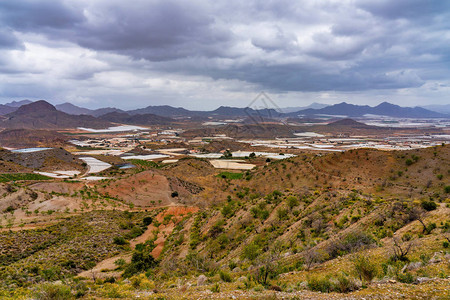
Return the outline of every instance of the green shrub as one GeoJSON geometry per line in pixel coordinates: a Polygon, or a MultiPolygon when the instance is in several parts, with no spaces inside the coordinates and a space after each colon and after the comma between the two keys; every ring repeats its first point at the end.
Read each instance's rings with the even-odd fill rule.
{"type": "Polygon", "coordinates": [[[153,251],[154,245],[144,244],[142,248],[141,246],[138,251],[137,248],[133,253],[132,257],[131,262],[126,268],[123,274],[123,277],[127,278],[132,276],[138,273],[146,271],[151,268],[155,267],[157,263],[153,256],[151,254],[152,249],[153,251]]]}
{"type": "Polygon", "coordinates": [[[144,225],[147,226],[151,224],[153,220],[152,217],[148,216],[146,217],[144,217],[143,222],[144,225]]]}
{"type": "Polygon", "coordinates": [[[228,273],[224,271],[220,271],[219,274],[221,280],[225,282],[232,282],[232,278],[231,277],[229,273],[228,275],[228,273]]]}
{"type": "Polygon", "coordinates": [[[115,238],[114,236],[113,242],[114,244],[119,245],[124,245],[128,244],[128,240],[127,242],[126,239],[124,237],[120,236],[116,236],[115,238]]]}
{"type": "Polygon", "coordinates": [[[246,258],[252,261],[258,257],[260,250],[260,248],[255,243],[251,243],[251,244],[245,246],[241,255],[242,258],[246,258]]]}
{"type": "Polygon", "coordinates": [[[219,293],[220,291],[220,287],[218,283],[214,284],[216,285],[212,285],[214,286],[210,288],[211,292],[215,293],[219,293]]]}
{"type": "Polygon", "coordinates": [[[14,212],[15,209],[13,208],[15,207],[9,206],[7,208],[2,211],[5,213],[10,213],[14,212]]]}
{"type": "Polygon", "coordinates": [[[337,240],[332,243],[327,247],[326,251],[331,258],[333,258],[366,248],[375,243],[375,240],[372,235],[363,231],[353,231],[348,233],[342,238],[337,240]]]}
{"type": "Polygon", "coordinates": [[[144,232],[144,231],[141,227],[135,226],[125,235],[126,240],[127,239],[132,239],[137,237],[143,234],[144,232]]]}
{"type": "Polygon", "coordinates": [[[341,293],[346,293],[351,292],[358,289],[358,287],[354,280],[345,274],[341,273],[336,277],[336,281],[334,285],[334,290],[341,293]]]}
{"type": "Polygon", "coordinates": [[[71,293],[70,287],[66,286],[62,284],[52,284],[48,283],[48,284],[41,285],[35,295],[35,299],[42,300],[58,300],[73,299],[73,297],[71,293]]]}
{"type": "Polygon", "coordinates": [[[289,196],[288,198],[287,196],[287,204],[291,211],[295,206],[296,206],[300,203],[299,202],[297,198],[293,196],[289,196]]]}
{"type": "Polygon", "coordinates": [[[117,259],[114,263],[119,269],[124,267],[126,264],[126,263],[125,259],[121,258],[119,259],[117,259]]]}
{"type": "Polygon", "coordinates": [[[104,283],[115,283],[116,279],[112,276],[108,276],[110,277],[106,277],[104,280],[104,283]]]}
{"type": "Polygon", "coordinates": [[[415,278],[411,273],[407,272],[405,273],[399,273],[396,278],[399,282],[411,284],[412,283],[415,281],[415,278]]]}
{"type": "Polygon", "coordinates": [[[307,280],[307,285],[310,290],[315,291],[327,293],[332,291],[332,284],[330,280],[328,278],[324,277],[308,277],[307,280]]]}
{"type": "Polygon", "coordinates": [[[287,219],[288,215],[288,211],[286,209],[280,208],[277,211],[277,216],[280,221],[283,220],[287,219]]]}
{"type": "Polygon", "coordinates": [[[437,208],[437,204],[433,201],[431,200],[429,201],[425,200],[421,202],[421,204],[422,208],[428,211],[431,211],[436,209],[437,208]]]}
{"type": "Polygon", "coordinates": [[[377,274],[377,269],[376,265],[372,262],[370,261],[368,257],[362,255],[358,255],[353,259],[354,269],[356,273],[359,277],[360,279],[370,283],[377,274]]]}
{"type": "Polygon", "coordinates": [[[448,185],[444,187],[444,192],[446,193],[450,193],[450,185],[448,185]]]}
{"type": "Polygon", "coordinates": [[[227,172],[222,172],[217,175],[219,178],[230,179],[241,179],[243,177],[243,173],[227,172]]]}

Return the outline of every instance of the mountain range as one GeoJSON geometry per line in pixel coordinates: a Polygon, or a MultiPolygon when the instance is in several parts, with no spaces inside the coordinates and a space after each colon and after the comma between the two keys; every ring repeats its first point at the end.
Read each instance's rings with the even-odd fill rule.
{"type": "Polygon", "coordinates": [[[289,113],[296,112],[307,109],[320,109],[329,106],[329,104],[325,104],[315,102],[307,106],[297,107],[289,107],[281,108],[280,110],[285,113],[289,113]]]}
{"type": "Polygon", "coordinates": [[[363,117],[372,115],[402,118],[450,118],[450,114],[445,113],[445,106],[440,107],[442,112],[437,112],[420,107],[402,107],[386,102],[373,107],[366,105],[355,105],[344,102],[324,107],[324,104],[314,103],[307,108],[303,107],[291,108],[277,110],[269,108],[257,110],[248,107],[242,108],[222,106],[212,111],[194,111],[179,107],[174,107],[166,105],[156,106],[149,106],[144,108],[126,111],[111,107],[102,108],[94,110],[77,106],[70,103],[59,104],[54,106],[43,100],[32,102],[28,99],[16,102],[11,102],[0,106],[0,127],[7,128],[66,128],[81,127],[102,128],[107,127],[114,123],[122,123],[136,125],[166,125],[180,118],[188,118],[199,121],[211,118],[230,118],[237,117],[255,121],[282,118],[293,118],[310,119],[325,115],[341,117],[363,117]],[[292,111],[297,108],[301,110],[292,111]]]}
{"type": "Polygon", "coordinates": [[[299,111],[291,114],[297,116],[304,115],[302,116],[321,115],[338,115],[352,117],[361,117],[367,115],[373,115],[404,118],[448,118],[449,115],[437,112],[431,111],[421,107],[402,107],[386,102],[384,102],[374,107],[366,105],[359,105],[349,104],[345,102],[344,102],[319,109],[308,109],[299,111]]]}

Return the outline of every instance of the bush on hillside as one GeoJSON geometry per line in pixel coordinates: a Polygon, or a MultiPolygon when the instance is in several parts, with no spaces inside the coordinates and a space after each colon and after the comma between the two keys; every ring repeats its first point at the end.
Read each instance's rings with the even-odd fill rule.
{"type": "Polygon", "coordinates": [[[372,245],[376,242],[372,235],[362,231],[354,231],[348,233],[343,237],[333,242],[328,246],[326,250],[330,257],[330,258],[334,258],[340,256],[356,251],[366,248],[372,245]]]}
{"type": "Polygon", "coordinates": [[[421,202],[421,204],[422,208],[428,211],[431,211],[436,209],[437,208],[437,204],[433,201],[431,200],[429,201],[425,200],[421,202]]]}
{"type": "Polygon", "coordinates": [[[364,282],[370,283],[376,276],[378,272],[376,265],[372,262],[370,260],[368,257],[361,255],[357,255],[353,260],[354,268],[355,272],[361,280],[366,281],[364,282]]]}

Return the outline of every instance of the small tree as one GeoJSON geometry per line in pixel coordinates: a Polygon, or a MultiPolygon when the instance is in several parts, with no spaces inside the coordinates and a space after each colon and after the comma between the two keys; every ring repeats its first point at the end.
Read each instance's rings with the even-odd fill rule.
{"type": "Polygon", "coordinates": [[[412,240],[406,243],[402,244],[402,243],[398,238],[394,237],[393,240],[393,253],[394,251],[393,259],[396,260],[404,261],[408,261],[407,255],[412,249],[414,245],[414,241],[412,240]]]}
{"type": "Polygon", "coordinates": [[[426,210],[422,207],[414,206],[410,211],[410,218],[413,220],[418,220],[423,227],[423,233],[426,234],[430,234],[431,232],[435,227],[431,226],[427,226],[424,221],[424,218],[426,214],[426,210]]]}
{"type": "Polygon", "coordinates": [[[275,277],[277,274],[277,261],[279,260],[282,248],[280,243],[276,243],[272,249],[257,261],[257,268],[254,277],[257,282],[263,285],[267,285],[269,279],[275,277]]]}
{"type": "Polygon", "coordinates": [[[304,252],[303,257],[306,268],[306,270],[310,270],[313,264],[321,262],[326,259],[327,256],[326,253],[317,250],[312,247],[311,247],[304,252]]]}

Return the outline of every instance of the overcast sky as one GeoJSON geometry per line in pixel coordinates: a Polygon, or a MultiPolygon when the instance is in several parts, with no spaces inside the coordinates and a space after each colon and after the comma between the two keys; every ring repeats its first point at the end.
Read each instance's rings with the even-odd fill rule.
{"type": "Polygon", "coordinates": [[[267,92],[279,107],[303,106],[313,102],[332,103],[345,102],[374,105],[386,101],[405,106],[432,104],[450,104],[450,0],[329,0],[275,1],[231,0],[222,1],[120,0],[2,0],[0,6],[0,103],[24,99],[46,99],[53,103],[69,102],[90,108],[114,106],[126,109],[165,104],[193,109],[212,109],[222,105],[245,107],[261,91],[267,92]]]}

